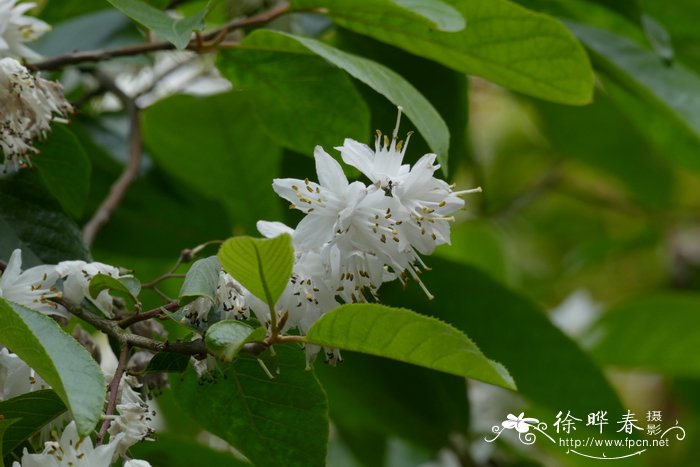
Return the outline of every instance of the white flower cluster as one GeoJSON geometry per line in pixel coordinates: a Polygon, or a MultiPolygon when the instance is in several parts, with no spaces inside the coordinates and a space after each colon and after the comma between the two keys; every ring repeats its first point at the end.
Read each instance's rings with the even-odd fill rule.
{"type": "MultiPolygon", "coordinates": [[[[60,440],[45,441],[42,453],[30,454],[25,450],[20,462],[15,462],[12,467],[52,467],[63,466],[110,467],[116,456],[125,457],[127,450],[136,443],[148,438],[153,432],[150,423],[150,415],[148,407],[141,397],[133,388],[140,387],[138,382],[133,376],[128,376],[120,382],[119,404],[116,406],[118,414],[108,417],[113,420],[108,430],[110,437],[109,443],[95,448],[89,437],[79,441],[75,422],[71,422],[64,430],[60,440]]],[[[41,389],[50,388],[23,360],[3,347],[0,351],[0,379],[1,385],[0,400],[4,400],[41,389]]],[[[148,462],[141,460],[126,460],[124,467],[149,467],[148,462]]],[[[47,427],[53,429],[58,424],[63,425],[63,419],[59,418],[47,427]]],[[[43,439],[47,439],[49,430],[42,430],[43,439]]],[[[107,379],[111,379],[111,375],[107,375],[107,379]]]]}
{"type": "Polygon", "coordinates": [[[17,0],[0,0],[0,56],[7,56],[27,58],[38,58],[39,56],[32,50],[23,44],[26,42],[32,41],[38,38],[46,32],[50,30],[50,26],[46,23],[36,18],[30,16],[26,16],[25,13],[35,7],[35,3],[27,2],[18,4],[17,0]]]}
{"type": "MultiPolygon", "coordinates": [[[[371,181],[368,185],[359,181],[349,182],[340,164],[319,146],[314,153],[318,182],[295,179],[276,179],[273,183],[273,190],[306,215],[294,229],[278,222],[258,221],[258,230],[268,238],[287,233],[292,236],[296,257],[291,280],[276,305],[276,311],[284,320],[283,332],[295,327],[305,334],[314,322],[324,313],[338,306],[340,302],[351,303],[377,299],[377,290],[383,283],[397,279],[404,283],[411,277],[432,297],[418,275],[426,267],[419,255],[429,255],[440,245],[450,242],[450,222],[454,220],[453,214],[465,205],[461,195],[481,190],[453,191],[453,187],[434,176],[439,167],[435,154],[426,154],[412,166],[402,163],[409,139],[401,142],[397,137],[401,114],[400,107],[396,127],[391,138],[378,133],[374,149],[348,138],[338,149],[344,162],[360,170],[371,181]]],[[[252,309],[259,322],[266,324],[270,322],[269,308],[258,298],[252,295],[227,274],[222,272],[216,306],[222,311],[234,311],[233,316],[244,320],[252,309]]],[[[188,306],[188,315],[193,322],[205,321],[211,305],[208,301],[188,306]]],[[[340,356],[336,350],[326,349],[326,359],[333,364],[340,356]]],[[[311,346],[307,353],[311,359],[319,349],[311,346]]]]}
{"type": "Polygon", "coordinates": [[[51,122],[65,116],[72,111],[72,107],[64,98],[60,84],[34,76],[14,58],[1,58],[0,63],[0,105],[2,112],[0,119],[0,148],[4,155],[4,163],[0,169],[0,173],[6,174],[31,165],[30,156],[38,152],[32,144],[32,140],[43,137],[50,128],[51,122]]]}
{"type": "MultiPolygon", "coordinates": [[[[12,467],[109,467],[113,465],[113,461],[124,434],[120,434],[111,438],[109,443],[95,447],[90,437],[80,438],[78,434],[75,422],[74,421],[67,425],[58,441],[49,441],[45,443],[43,451],[35,454],[29,454],[26,448],[20,462],[15,461],[12,467]]],[[[124,462],[123,467],[150,467],[150,463],[143,460],[131,459],[124,462]]]]}
{"type": "Polygon", "coordinates": [[[95,299],[91,297],[88,290],[90,281],[96,274],[103,274],[116,278],[127,277],[120,273],[118,268],[98,262],[68,261],[61,262],[56,265],[40,265],[22,271],[21,249],[15,249],[12,254],[3,274],[0,278],[0,297],[12,302],[34,309],[48,315],[68,316],[67,310],[53,299],[60,299],[74,306],[79,306],[84,299],[89,300],[107,316],[112,316],[113,301],[107,290],[103,290],[95,299]]]}

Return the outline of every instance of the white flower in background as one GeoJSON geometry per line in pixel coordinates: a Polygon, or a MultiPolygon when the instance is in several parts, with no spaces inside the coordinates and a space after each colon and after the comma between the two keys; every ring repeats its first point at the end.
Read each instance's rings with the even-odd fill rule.
{"type": "Polygon", "coordinates": [[[45,443],[43,452],[35,454],[30,454],[25,450],[20,462],[15,461],[12,467],[110,467],[119,442],[123,435],[118,435],[110,439],[109,443],[101,445],[95,448],[90,437],[80,438],[74,421],[66,426],[59,441],[49,441],[45,443]]]}
{"type": "Polygon", "coordinates": [[[36,18],[23,14],[35,7],[36,3],[19,3],[15,0],[0,0],[0,56],[8,56],[28,58],[37,58],[40,56],[23,44],[24,42],[33,41],[51,29],[48,24],[36,18]]]}
{"type": "Polygon", "coordinates": [[[63,296],[65,300],[78,307],[84,298],[88,299],[93,303],[108,317],[112,317],[113,300],[107,289],[103,290],[94,299],[90,296],[89,289],[89,284],[92,278],[99,274],[107,275],[117,279],[130,276],[121,274],[120,270],[116,267],[98,262],[93,262],[89,263],[79,260],[73,261],[65,261],[61,262],[56,265],[56,270],[60,278],[63,279],[63,296]]]}
{"type": "Polygon", "coordinates": [[[150,463],[144,460],[143,460],[134,459],[126,461],[123,465],[123,467],[151,467],[150,463]]]}
{"type": "Polygon", "coordinates": [[[2,58],[0,62],[0,107],[2,111],[0,118],[0,148],[4,155],[4,163],[0,168],[0,173],[4,174],[31,165],[30,156],[38,152],[31,144],[34,139],[44,137],[50,126],[51,120],[59,120],[72,111],[70,104],[64,98],[60,84],[34,76],[14,58],[2,58]]]}
{"type": "Polygon", "coordinates": [[[50,315],[68,316],[66,310],[49,299],[61,297],[61,292],[56,289],[54,285],[59,276],[54,266],[46,265],[38,266],[22,271],[21,266],[22,262],[20,249],[15,249],[12,254],[4,272],[0,278],[0,297],[4,299],[50,315]]]}
{"type": "Polygon", "coordinates": [[[0,401],[2,401],[27,393],[42,389],[47,389],[51,387],[30,367],[21,359],[15,354],[10,352],[7,348],[0,349],[0,401]]]}
{"type": "MultiPolygon", "coordinates": [[[[131,66],[120,63],[112,72],[116,85],[129,96],[134,97],[139,108],[146,108],[161,99],[175,94],[208,95],[222,93],[231,90],[232,86],[230,81],[222,77],[216,67],[212,56],[199,54],[187,51],[167,51],[156,53],[152,64],[144,66],[140,63],[135,63],[131,66]]],[[[109,94],[97,104],[100,111],[113,111],[121,109],[122,105],[116,96],[109,94]]],[[[106,68],[111,72],[109,64],[106,68]]]]}

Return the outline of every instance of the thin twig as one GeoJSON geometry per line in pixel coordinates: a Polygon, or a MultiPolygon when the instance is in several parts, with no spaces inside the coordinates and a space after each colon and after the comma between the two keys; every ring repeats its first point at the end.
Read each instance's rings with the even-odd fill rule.
{"type": "Polygon", "coordinates": [[[93,243],[98,232],[108,221],[126,194],[128,189],[137,177],[140,169],[143,144],[139,119],[140,111],[132,99],[127,96],[113,83],[103,75],[97,75],[101,80],[106,83],[106,87],[120,98],[124,106],[128,108],[130,115],[130,129],[131,139],[129,160],[121,175],[112,186],[108,195],[91,218],[83,228],[83,236],[85,244],[89,248],[93,243]]]}
{"type": "MultiPolygon", "coordinates": [[[[59,56],[32,64],[27,64],[28,68],[35,71],[52,70],[71,65],[87,62],[103,61],[120,57],[138,55],[158,51],[176,49],[171,42],[151,42],[141,44],[112,49],[75,52],[59,56]]],[[[185,49],[197,52],[207,52],[213,49],[224,39],[227,34],[236,29],[264,24],[289,12],[289,4],[286,1],[267,11],[251,17],[235,19],[222,27],[200,36],[190,41],[185,49]]]]}
{"type": "Polygon", "coordinates": [[[161,315],[166,311],[174,311],[178,309],[180,305],[179,301],[175,300],[160,307],[145,312],[139,313],[135,313],[125,318],[118,322],[118,325],[123,329],[124,329],[135,323],[153,318],[159,317],[161,315]]]}
{"type": "Polygon", "coordinates": [[[113,414],[115,409],[119,386],[122,378],[126,370],[130,349],[129,344],[122,346],[118,363],[113,377],[109,386],[109,397],[107,407],[105,413],[105,419],[103,422],[97,437],[96,444],[101,444],[109,426],[110,422],[109,417],[113,414]]]}

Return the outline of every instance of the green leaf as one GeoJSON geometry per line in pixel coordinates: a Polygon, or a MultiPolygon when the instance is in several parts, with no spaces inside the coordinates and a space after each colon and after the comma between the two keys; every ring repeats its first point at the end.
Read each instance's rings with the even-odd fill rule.
{"type": "Polygon", "coordinates": [[[0,459],[4,456],[7,451],[4,449],[5,435],[10,428],[20,420],[16,418],[2,418],[0,421],[0,440],[2,440],[3,444],[0,448],[0,459]]]}
{"type": "Polygon", "coordinates": [[[157,33],[180,49],[184,49],[188,44],[192,35],[192,31],[204,29],[204,18],[208,11],[208,5],[194,15],[180,19],[176,19],[140,0],[107,0],[117,9],[134,20],[157,33]]]}
{"type": "MultiPolygon", "coordinates": [[[[410,11],[420,15],[431,21],[438,30],[448,32],[456,32],[464,29],[466,23],[459,11],[440,0],[393,0],[394,3],[410,11]]],[[[384,7],[379,0],[375,5],[384,7]]]]}
{"type": "Polygon", "coordinates": [[[15,353],[41,376],[53,389],[70,410],[76,422],[78,431],[82,436],[89,435],[101,417],[106,392],[104,376],[99,366],[86,350],[74,339],[63,331],[55,321],[39,312],[32,310],[20,305],[0,300],[0,319],[3,325],[0,331],[0,343],[15,353]]]}
{"type": "Polygon", "coordinates": [[[551,409],[555,413],[565,407],[573,413],[587,413],[605,407],[611,412],[622,412],[622,404],[601,371],[575,343],[552,324],[542,310],[527,299],[511,291],[473,267],[432,257],[428,263],[432,270],[420,277],[435,297],[430,301],[414,283],[405,288],[398,284],[386,284],[382,289],[383,301],[398,306],[410,306],[449,322],[468,334],[485,354],[506,366],[518,385],[518,392],[540,406],[551,409]]]}
{"type": "Polygon", "coordinates": [[[601,61],[602,67],[615,78],[654,103],[657,108],[694,133],[696,138],[700,138],[700,77],[680,64],[669,67],[653,52],[645,49],[632,41],[607,31],[569,21],[569,27],[596,55],[601,61]]]}
{"type": "Polygon", "coordinates": [[[312,39],[281,33],[269,31],[258,31],[257,35],[275,36],[286,37],[300,43],[307,49],[320,56],[332,64],[337,66],[385,97],[395,105],[403,107],[404,113],[409,117],[428,144],[431,150],[437,154],[443,170],[447,171],[447,158],[450,140],[450,133],[444,120],[427,99],[412,85],[397,73],[383,65],[359,56],[353,55],[312,39]]]}
{"type": "Polygon", "coordinates": [[[157,354],[149,361],[148,365],[144,371],[145,374],[155,373],[172,372],[180,373],[186,370],[188,364],[191,358],[187,355],[169,352],[162,352],[157,354]]]}
{"type": "Polygon", "coordinates": [[[134,458],[142,459],[150,462],[153,467],[189,467],[196,466],[219,467],[251,467],[251,464],[236,457],[227,451],[221,451],[199,443],[191,437],[178,434],[158,431],[158,438],[156,442],[140,442],[130,448],[129,453],[134,458]]]}
{"type": "MultiPolygon", "coordinates": [[[[448,443],[451,435],[469,432],[469,403],[467,399],[465,379],[447,374],[388,359],[357,353],[344,352],[342,365],[338,368],[327,365],[315,365],[314,369],[328,397],[331,418],[344,441],[347,436],[357,437],[366,434],[376,439],[397,436],[437,452],[448,443]]],[[[378,457],[375,451],[370,457],[376,462],[378,457]]]]}
{"type": "Polygon", "coordinates": [[[617,306],[606,312],[590,331],[584,341],[591,347],[592,354],[600,363],[617,367],[650,370],[674,376],[685,376],[696,377],[700,376],[700,360],[697,356],[697,345],[700,340],[700,294],[667,293],[643,298],[617,306]]]}
{"type": "Polygon", "coordinates": [[[236,237],[228,239],[221,247],[217,256],[224,270],[240,283],[254,295],[273,307],[284,290],[291,276],[294,259],[294,253],[291,238],[287,233],[270,239],[258,239],[250,237],[236,237]]]}
{"type": "Polygon", "coordinates": [[[66,411],[66,407],[57,394],[52,390],[40,390],[25,394],[0,402],[0,415],[5,420],[12,419],[16,422],[5,431],[2,437],[2,455],[9,453],[18,447],[26,440],[30,438],[44,426],[66,411]]]}
{"type": "Polygon", "coordinates": [[[78,139],[64,125],[54,125],[53,129],[46,141],[38,145],[40,155],[32,159],[32,163],[37,169],[44,183],[53,196],[57,199],[65,211],[75,218],[79,218],[83,212],[89,191],[90,176],[91,168],[89,159],[78,139]]]}
{"type": "Polygon", "coordinates": [[[97,274],[90,280],[89,287],[89,293],[92,298],[96,298],[98,294],[104,290],[108,290],[116,292],[131,299],[135,303],[139,303],[138,295],[141,289],[140,281],[132,276],[123,277],[118,279],[104,274],[97,274]]]}
{"type": "Polygon", "coordinates": [[[355,351],[397,360],[459,376],[476,379],[510,389],[515,389],[515,383],[503,366],[486,358],[477,347],[465,334],[448,324],[407,309],[394,308],[376,304],[347,304],[325,314],[311,327],[305,338],[307,342],[327,347],[331,347],[355,351]]]}
{"type": "Polygon", "coordinates": [[[203,195],[224,205],[235,223],[249,232],[255,232],[255,223],[262,218],[280,218],[281,213],[279,200],[270,187],[273,178],[278,175],[281,150],[270,142],[266,134],[254,118],[249,118],[252,111],[248,100],[240,91],[201,98],[181,95],[166,99],[145,110],[142,117],[142,126],[145,144],[158,165],[186,187],[193,188],[203,195]]]}
{"type": "Polygon", "coordinates": [[[192,368],[180,377],[172,377],[170,381],[176,398],[183,410],[209,431],[230,443],[239,450],[258,467],[320,467],[325,465],[328,436],[328,418],[326,397],[313,372],[305,370],[305,354],[297,348],[281,345],[274,347],[278,356],[265,358],[265,364],[276,377],[270,380],[254,357],[242,354],[235,364],[219,366],[225,377],[208,384],[201,384],[192,368]]]}
{"type": "Polygon", "coordinates": [[[89,254],[83,243],[82,234],[75,223],[64,214],[59,206],[42,186],[34,173],[19,173],[4,180],[0,180],[0,257],[7,259],[15,248],[21,248],[23,253],[23,265],[27,267],[45,263],[57,263],[64,260],[89,259],[89,254]]]}
{"type": "Polygon", "coordinates": [[[544,99],[567,104],[585,104],[591,101],[594,81],[593,73],[583,47],[560,22],[548,16],[535,13],[505,0],[452,0],[448,1],[469,23],[461,32],[437,32],[424,22],[405,15],[381,13],[385,11],[372,0],[296,0],[292,5],[298,9],[315,8],[324,9],[340,25],[354,31],[397,46],[417,55],[433,60],[459,71],[480,76],[517,91],[544,99]]]}
{"type": "Polygon", "coordinates": [[[212,325],[208,330],[205,337],[205,341],[208,351],[222,361],[231,363],[246,342],[260,341],[266,337],[266,331],[263,327],[255,328],[236,320],[223,320],[212,325]]]}
{"type": "Polygon", "coordinates": [[[310,52],[305,47],[283,35],[261,31],[250,34],[235,50],[221,52],[218,63],[220,70],[234,83],[235,87],[249,94],[253,104],[252,111],[276,141],[280,144],[299,153],[311,155],[315,146],[320,145],[327,149],[342,144],[343,138],[348,137],[364,141],[370,133],[370,112],[358,91],[345,73],[310,52]]]}
{"type": "Polygon", "coordinates": [[[221,267],[218,260],[215,255],[195,261],[192,265],[187,273],[179,294],[180,305],[185,305],[199,297],[207,297],[212,303],[216,303],[216,292],[219,280],[219,274],[221,267]]]}

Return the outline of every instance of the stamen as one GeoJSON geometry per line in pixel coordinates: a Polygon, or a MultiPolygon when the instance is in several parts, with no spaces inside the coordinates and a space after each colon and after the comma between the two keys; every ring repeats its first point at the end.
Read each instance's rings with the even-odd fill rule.
{"type": "Polygon", "coordinates": [[[396,125],[391,138],[396,139],[397,137],[403,108],[402,106],[397,106],[398,111],[397,116],[396,125]]]}

